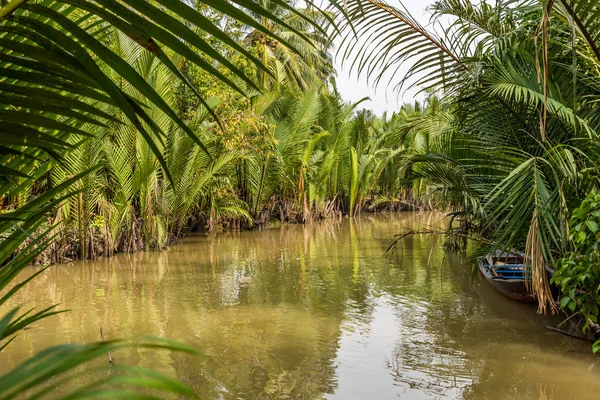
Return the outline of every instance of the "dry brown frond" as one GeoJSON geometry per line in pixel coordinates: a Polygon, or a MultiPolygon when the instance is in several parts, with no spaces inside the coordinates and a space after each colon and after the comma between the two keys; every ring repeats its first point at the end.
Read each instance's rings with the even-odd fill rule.
{"type": "Polygon", "coordinates": [[[538,314],[547,314],[549,310],[553,315],[558,311],[550,288],[545,269],[546,261],[543,253],[538,221],[537,215],[537,211],[535,211],[531,222],[527,237],[524,261],[524,276],[531,275],[531,280],[526,280],[526,284],[529,291],[535,295],[538,301],[538,314]]]}

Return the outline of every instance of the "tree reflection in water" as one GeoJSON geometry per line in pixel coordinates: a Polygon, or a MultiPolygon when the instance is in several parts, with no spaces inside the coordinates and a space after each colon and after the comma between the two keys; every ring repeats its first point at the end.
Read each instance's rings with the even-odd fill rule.
{"type": "Polygon", "coordinates": [[[484,284],[471,279],[463,256],[442,251],[440,238],[421,235],[406,238],[387,261],[382,255],[398,231],[442,225],[442,215],[430,213],[407,213],[393,215],[364,215],[358,219],[268,228],[258,232],[229,232],[206,236],[193,236],[168,251],[116,256],[110,259],[56,266],[26,287],[14,301],[27,305],[61,303],[74,311],[51,318],[34,330],[23,333],[8,352],[0,354],[0,369],[6,369],[53,343],[98,341],[98,329],[101,324],[108,339],[146,334],[173,338],[195,346],[208,356],[204,358],[135,349],[114,355],[116,361],[149,366],[176,377],[196,388],[203,398],[247,399],[296,398],[425,398],[514,399],[593,398],[600,388],[597,364],[584,345],[545,332],[542,325],[556,323],[554,319],[537,316],[533,308],[504,299],[484,284]]]}

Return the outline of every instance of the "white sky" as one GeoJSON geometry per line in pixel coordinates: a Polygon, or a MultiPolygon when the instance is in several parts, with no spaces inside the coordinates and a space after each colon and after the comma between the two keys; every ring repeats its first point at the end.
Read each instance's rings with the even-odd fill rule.
{"type": "MultiPolygon", "coordinates": [[[[340,60],[335,60],[335,65],[338,72],[337,81],[337,85],[340,92],[345,100],[353,102],[357,101],[365,97],[371,97],[370,101],[362,103],[362,108],[372,109],[376,114],[380,115],[385,111],[391,113],[398,110],[403,103],[410,102],[414,100],[417,89],[413,89],[399,94],[394,92],[391,87],[386,87],[383,79],[381,86],[374,88],[366,83],[366,76],[358,76],[350,71],[348,64],[342,67],[340,60]]],[[[433,0],[388,0],[389,4],[396,6],[402,3],[406,8],[422,25],[426,26],[429,21],[429,15],[425,13],[426,8],[433,3],[433,0]]],[[[419,98],[423,98],[420,94],[419,98]]]]}

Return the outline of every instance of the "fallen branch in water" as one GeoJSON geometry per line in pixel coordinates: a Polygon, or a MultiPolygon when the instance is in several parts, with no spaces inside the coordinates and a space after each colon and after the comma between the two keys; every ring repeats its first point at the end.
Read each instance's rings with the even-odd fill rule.
{"type": "Polygon", "coordinates": [[[491,241],[481,237],[472,235],[443,230],[435,230],[428,229],[424,230],[411,230],[401,234],[395,235],[397,237],[394,241],[387,249],[384,254],[384,257],[387,257],[388,255],[395,247],[401,240],[408,236],[421,234],[438,235],[451,236],[463,238],[489,244],[491,241]]]}
{"type": "Polygon", "coordinates": [[[595,340],[582,336],[570,333],[557,328],[556,328],[546,325],[545,327],[549,330],[569,337],[580,340],[591,342],[595,342],[595,340]]]}
{"type": "Polygon", "coordinates": [[[410,231],[403,234],[397,235],[396,234],[397,238],[394,241],[386,250],[384,254],[384,257],[388,257],[387,256],[392,249],[395,248],[395,247],[399,241],[408,236],[420,233],[422,232],[410,231]]]}
{"type": "MultiPolygon", "coordinates": [[[[114,365],[114,361],[110,352],[107,352],[108,360],[108,361],[110,365],[114,365]]],[[[101,324],[100,329],[100,335],[103,342],[105,342],[106,341],[104,335],[103,331],[103,327],[101,324]]]]}

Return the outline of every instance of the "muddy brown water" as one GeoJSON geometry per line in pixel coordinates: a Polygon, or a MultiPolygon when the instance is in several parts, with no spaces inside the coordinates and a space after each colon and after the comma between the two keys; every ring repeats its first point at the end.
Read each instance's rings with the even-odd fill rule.
{"type": "Polygon", "coordinates": [[[547,332],[543,325],[560,323],[560,318],[538,316],[534,306],[518,304],[494,292],[487,283],[470,278],[463,257],[443,251],[440,239],[424,235],[406,238],[395,254],[385,260],[383,253],[397,232],[442,224],[441,215],[428,213],[362,215],[358,220],[275,227],[256,232],[233,232],[189,237],[168,251],[121,255],[108,259],[54,266],[26,287],[6,308],[22,303],[24,307],[57,303],[73,311],[50,318],[20,335],[0,356],[0,374],[50,345],[98,341],[101,325],[107,338],[125,338],[143,334],[175,339],[199,349],[206,357],[202,357],[145,349],[130,349],[113,355],[115,362],[154,368],[193,387],[203,399],[546,399],[597,399],[600,395],[600,366],[597,358],[590,354],[589,344],[547,332]]]}

